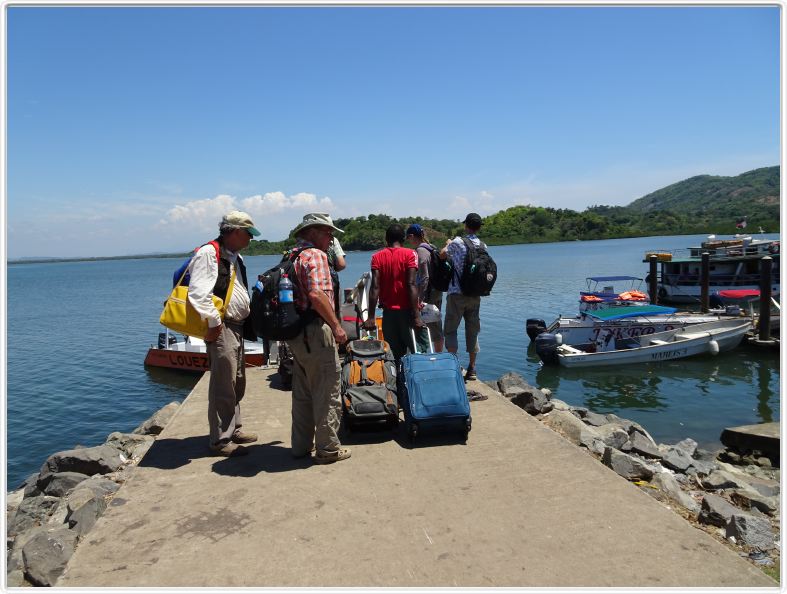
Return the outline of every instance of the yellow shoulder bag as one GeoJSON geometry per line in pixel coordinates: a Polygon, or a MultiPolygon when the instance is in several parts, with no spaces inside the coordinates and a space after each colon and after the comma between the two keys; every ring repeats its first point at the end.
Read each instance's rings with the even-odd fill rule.
{"type": "MultiPolygon", "coordinates": [[[[183,334],[204,339],[208,331],[208,320],[202,318],[188,300],[188,285],[182,287],[181,283],[188,269],[187,265],[177,284],[172,291],[164,305],[164,309],[160,317],[160,323],[173,331],[183,334]]],[[[226,311],[226,305],[229,301],[234,287],[235,273],[235,266],[232,266],[232,270],[226,297],[224,300],[216,296],[212,296],[213,302],[223,321],[226,311]]]]}

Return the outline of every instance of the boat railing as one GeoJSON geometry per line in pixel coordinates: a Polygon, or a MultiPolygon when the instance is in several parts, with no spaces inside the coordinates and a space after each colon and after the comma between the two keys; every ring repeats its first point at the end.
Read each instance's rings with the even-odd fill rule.
{"type": "Polygon", "coordinates": [[[656,255],[658,260],[664,262],[675,260],[687,260],[692,259],[701,260],[703,253],[707,251],[712,259],[769,256],[779,255],[779,241],[769,241],[752,244],[739,243],[732,245],[725,244],[721,245],[704,245],[700,247],[674,249],[670,250],[648,250],[645,254],[644,262],[648,262],[651,255],[656,255]]]}
{"type": "MultiPolygon", "coordinates": [[[[711,274],[709,278],[709,285],[715,285],[727,287],[759,285],[760,279],[760,274],[711,274]]],[[[694,286],[700,283],[701,279],[701,274],[665,274],[661,276],[660,282],[672,286],[694,286]]],[[[778,270],[774,270],[773,279],[774,284],[779,283],[779,277],[778,270]]]]}

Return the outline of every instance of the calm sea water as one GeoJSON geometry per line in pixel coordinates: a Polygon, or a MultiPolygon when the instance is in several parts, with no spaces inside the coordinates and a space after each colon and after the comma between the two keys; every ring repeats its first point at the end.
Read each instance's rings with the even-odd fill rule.
{"type": "MultiPolygon", "coordinates": [[[[130,431],[168,401],[185,399],[199,377],[142,365],[145,355],[161,329],[157,320],[174,271],[181,259],[142,259],[92,262],[13,265],[8,267],[7,480],[10,489],[39,468],[49,454],[77,445],[96,446],[112,431],[130,431]]],[[[541,368],[524,330],[527,317],[543,318],[548,324],[560,313],[576,313],[579,290],[584,289],[586,276],[629,275],[645,277],[648,266],[641,261],[646,250],[683,248],[700,243],[702,235],[492,247],[491,252],[498,264],[499,278],[492,295],[483,299],[478,373],[481,380],[495,379],[507,371],[516,371],[535,386],[551,388],[556,398],[600,412],[612,412],[642,423],[657,441],[671,442],[690,436],[706,447],[716,447],[723,427],[779,420],[780,371],[778,354],[748,347],[715,357],[595,371],[541,368]]],[[[371,253],[348,253],[348,268],[341,273],[342,287],[351,287],[368,265],[371,253]]],[[[279,260],[274,256],[247,257],[249,273],[256,276],[279,260]]],[[[459,352],[464,366],[468,356],[459,352]]]]}

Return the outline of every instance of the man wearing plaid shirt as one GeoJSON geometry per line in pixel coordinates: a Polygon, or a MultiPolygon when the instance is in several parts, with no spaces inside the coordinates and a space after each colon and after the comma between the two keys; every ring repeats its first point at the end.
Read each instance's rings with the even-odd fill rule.
{"type": "Polygon", "coordinates": [[[295,280],[299,288],[296,306],[301,313],[311,308],[317,315],[306,326],[302,334],[287,342],[294,359],[293,376],[291,448],[295,457],[307,457],[313,450],[315,462],[325,464],[350,458],[350,449],[342,447],[338,437],[341,411],[340,390],[340,363],[336,346],[348,340],[334,309],[334,291],[326,252],[332,241],[334,232],[344,233],[333,225],[331,217],[323,213],[311,213],[304,216],[302,223],[294,230],[298,241],[297,249],[303,249],[295,261],[295,280]]]}

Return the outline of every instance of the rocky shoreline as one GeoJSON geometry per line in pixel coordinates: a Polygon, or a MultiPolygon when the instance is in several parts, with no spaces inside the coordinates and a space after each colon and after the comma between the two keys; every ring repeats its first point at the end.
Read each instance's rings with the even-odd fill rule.
{"type": "Polygon", "coordinates": [[[613,414],[602,415],[581,407],[572,406],[552,396],[550,392],[531,386],[519,374],[507,373],[495,381],[485,383],[547,426],[587,452],[609,468],[686,519],[696,527],[707,532],[778,581],[780,556],[780,460],[771,458],[758,451],[739,451],[727,448],[714,452],[701,449],[693,439],[687,438],[675,444],[658,444],[640,424],[613,414]]]}
{"type": "Polygon", "coordinates": [[[181,405],[172,401],[130,433],[111,432],[104,444],[93,447],[80,447],[52,454],[44,463],[39,473],[31,475],[14,491],[7,493],[7,587],[36,586],[54,586],[78,544],[111,502],[115,493],[130,476],[134,468],[181,405]]]}
{"type": "MultiPolygon", "coordinates": [[[[727,546],[778,581],[780,554],[780,462],[758,453],[723,449],[714,453],[700,448],[689,437],[675,444],[658,444],[640,424],[613,414],[604,415],[554,399],[549,391],[530,386],[519,374],[508,373],[487,385],[627,480],[727,546]]],[[[28,477],[19,488],[7,494],[7,586],[54,586],[77,546],[108,506],[119,487],[130,478],[131,473],[181,405],[171,402],[130,433],[111,433],[104,444],[90,448],[80,447],[50,455],[39,472],[28,477]]]]}

